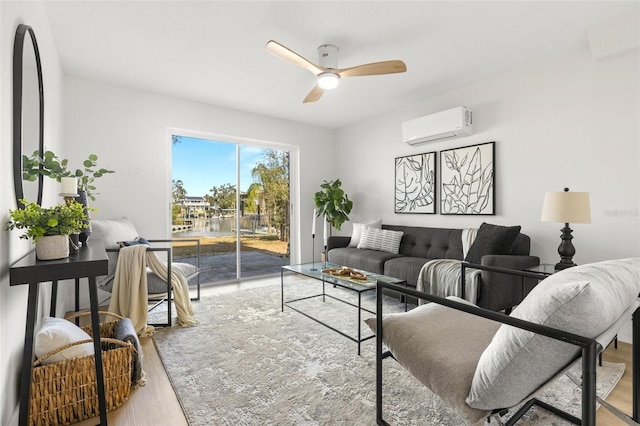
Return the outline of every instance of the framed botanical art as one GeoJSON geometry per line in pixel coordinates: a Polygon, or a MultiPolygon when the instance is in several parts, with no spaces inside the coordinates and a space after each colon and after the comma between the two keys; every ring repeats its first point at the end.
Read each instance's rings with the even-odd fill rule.
{"type": "Polygon", "coordinates": [[[440,213],[444,215],[495,215],[495,174],[494,170],[495,154],[495,142],[486,143],[446,150],[440,152],[441,182],[441,202],[440,213]]]}
{"type": "Polygon", "coordinates": [[[395,158],[395,213],[411,213],[432,214],[436,214],[436,152],[427,153],[395,158]]]}

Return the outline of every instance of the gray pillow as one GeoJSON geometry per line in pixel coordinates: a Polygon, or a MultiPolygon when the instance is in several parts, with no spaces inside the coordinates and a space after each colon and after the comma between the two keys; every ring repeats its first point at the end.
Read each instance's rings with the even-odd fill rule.
{"type": "Polygon", "coordinates": [[[509,227],[482,223],[478,231],[475,239],[470,248],[464,260],[471,263],[480,264],[481,260],[484,255],[507,255],[512,253],[516,240],[520,233],[521,226],[513,226],[509,227]]]}
{"type": "Polygon", "coordinates": [[[91,239],[101,239],[106,249],[116,248],[120,248],[119,241],[133,241],[137,239],[139,235],[135,227],[131,221],[125,217],[117,220],[111,220],[91,219],[91,226],[92,232],[91,239]]]}
{"type": "MultiPolygon", "coordinates": [[[[135,227],[131,221],[125,217],[117,220],[91,219],[91,225],[92,233],[91,240],[101,240],[106,249],[119,249],[119,241],[131,241],[136,240],[139,236],[135,227]]],[[[115,275],[118,254],[113,252],[107,252],[108,260],[108,274],[97,278],[97,285],[106,291],[111,292],[112,285],[112,281],[115,275]]]]}
{"type": "MultiPolygon", "coordinates": [[[[147,270],[148,294],[159,294],[166,293],[167,289],[167,282],[151,271],[148,267],[147,270]]],[[[172,262],[172,271],[178,271],[184,276],[187,281],[198,274],[199,270],[196,266],[188,263],[180,262],[172,262]]]]}
{"type": "MultiPolygon", "coordinates": [[[[640,292],[640,258],[607,261],[580,266],[560,271],[539,283],[513,312],[513,317],[559,329],[589,338],[595,338],[616,324],[631,304],[636,303],[636,298],[640,292]]],[[[490,409],[511,407],[524,400],[573,360],[580,351],[579,347],[509,326],[502,325],[480,358],[473,379],[472,385],[466,401],[472,407],[480,409],[490,409]]]]}

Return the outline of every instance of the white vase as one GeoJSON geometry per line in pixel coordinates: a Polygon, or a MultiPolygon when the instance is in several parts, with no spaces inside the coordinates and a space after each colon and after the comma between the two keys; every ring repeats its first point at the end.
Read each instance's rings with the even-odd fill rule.
{"type": "Polygon", "coordinates": [[[69,239],[68,235],[55,235],[53,236],[48,236],[40,237],[36,242],[36,257],[40,260],[52,260],[65,258],[69,256],[69,239]]]}

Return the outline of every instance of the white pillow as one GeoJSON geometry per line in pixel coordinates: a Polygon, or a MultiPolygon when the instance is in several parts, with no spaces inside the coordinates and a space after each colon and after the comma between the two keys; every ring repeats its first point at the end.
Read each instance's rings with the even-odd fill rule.
{"type": "Polygon", "coordinates": [[[91,219],[91,228],[92,232],[91,237],[93,239],[97,239],[102,240],[106,249],[119,247],[118,241],[132,241],[139,237],[139,235],[132,222],[125,217],[118,220],[109,220],[91,219]]]}
{"type": "Polygon", "coordinates": [[[383,251],[398,254],[399,250],[399,246],[403,235],[403,231],[384,230],[370,227],[366,225],[362,226],[361,238],[357,248],[362,249],[369,249],[383,251]]]}
{"type": "MultiPolygon", "coordinates": [[[[353,226],[352,235],[348,247],[357,247],[360,241],[361,237],[361,230],[364,223],[354,223],[353,226]]],[[[381,229],[382,218],[378,220],[364,225],[374,228],[381,229]]]]}
{"type": "MultiPolygon", "coordinates": [[[[512,317],[562,330],[589,338],[596,338],[618,322],[622,315],[635,301],[640,289],[640,258],[606,261],[569,268],[559,272],[540,282],[512,313],[512,317]]],[[[469,395],[466,400],[469,406],[480,409],[492,409],[498,407],[510,407],[518,403],[531,394],[572,360],[579,351],[579,347],[503,324],[481,356],[474,375],[469,395]]]]}
{"type": "MultiPolygon", "coordinates": [[[[35,345],[34,349],[37,359],[65,345],[79,341],[93,338],[90,335],[70,321],[61,318],[45,317],[42,326],[35,336],[35,345]]],[[[57,353],[42,362],[46,364],[64,361],[68,359],[86,356],[94,354],[93,342],[79,345],[73,346],[57,353]]]]}

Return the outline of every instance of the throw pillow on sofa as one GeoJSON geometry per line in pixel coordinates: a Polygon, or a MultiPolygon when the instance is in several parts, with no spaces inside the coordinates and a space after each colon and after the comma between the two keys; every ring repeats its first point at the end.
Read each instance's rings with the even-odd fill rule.
{"type": "Polygon", "coordinates": [[[470,263],[480,264],[481,260],[484,255],[507,255],[511,253],[515,245],[516,240],[520,233],[521,226],[512,226],[510,227],[483,223],[478,230],[477,235],[464,260],[470,263]]]}
{"type": "Polygon", "coordinates": [[[391,253],[398,254],[401,240],[403,235],[403,231],[384,230],[370,227],[366,225],[362,225],[362,232],[360,241],[357,247],[359,249],[369,249],[388,252],[391,253]]]}
{"type": "Polygon", "coordinates": [[[361,223],[353,223],[352,235],[348,247],[356,248],[360,242],[361,236],[362,226],[365,225],[374,228],[381,229],[382,218],[378,220],[370,223],[365,224],[361,223]]]}

